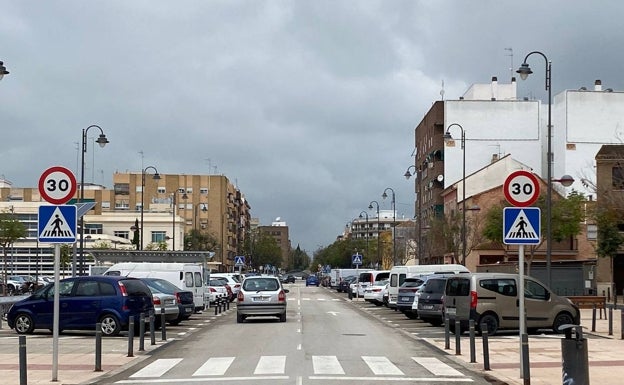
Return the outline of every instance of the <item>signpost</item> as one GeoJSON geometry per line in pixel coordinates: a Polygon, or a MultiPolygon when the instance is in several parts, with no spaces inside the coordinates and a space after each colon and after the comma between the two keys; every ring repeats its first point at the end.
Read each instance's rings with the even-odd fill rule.
{"type": "Polygon", "coordinates": [[[357,250],[356,252],[352,257],[352,265],[356,265],[356,278],[357,276],[356,283],[356,299],[360,298],[359,297],[359,290],[360,286],[359,277],[359,266],[362,265],[362,256],[358,254],[357,250]]]}
{"type": "Polygon", "coordinates": [[[508,207],[504,208],[503,225],[504,230],[503,239],[505,244],[518,245],[518,268],[519,272],[518,287],[519,315],[519,329],[521,360],[521,366],[520,376],[526,380],[530,378],[529,369],[529,361],[528,338],[526,331],[525,299],[524,290],[524,244],[539,244],[540,238],[540,208],[529,207],[539,198],[539,180],[533,173],[523,170],[518,170],[510,174],[506,179],[503,186],[504,195],[509,203],[517,207],[512,208],[508,207]]]}
{"type": "MultiPolygon", "coordinates": [[[[59,314],[60,310],[59,295],[60,249],[60,243],[74,243],[76,236],[76,206],[40,206],[39,211],[38,226],[40,242],[55,243],[54,264],[54,286],[53,319],[52,381],[58,381],[58,362],[59,314]]],[[[38,185],[39,193],[44,200],[53,205],[64,205],[75,195],[77,187],[76,178],[70,170],[61,166],[55,166],[49,168],[42,173],[38,185]]]]}
{"type": "Polygon", "coordinates": [[[235,263],[235,267],[238,267],[238,271],[239,275],[241,274],[242,270],[242,268],[245,264],[245,256],[235,256],[234,259],[235,263]]]}

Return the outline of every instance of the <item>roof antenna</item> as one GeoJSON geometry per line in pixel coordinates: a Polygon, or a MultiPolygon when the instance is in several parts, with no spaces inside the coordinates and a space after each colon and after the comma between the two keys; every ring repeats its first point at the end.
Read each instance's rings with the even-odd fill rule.
{"type": "Polygon", "coordinates": [[[442,102],[444,99],[444,92],[445,94],[444,85],[444,80],[442,80],[441,83],[441,88],[440,93],[442,102]]]}
{"type": "Polygon", "coordinates": [[[505,56],[510,56],[510,66],[509,71],[510,69],[510,82],[512,77],[514,77],[513,73],[514,75],[513,54],[513,49],[511,48],[504,48],[505,51],[510,51],[508,52],[510,53],[505,56]]]}

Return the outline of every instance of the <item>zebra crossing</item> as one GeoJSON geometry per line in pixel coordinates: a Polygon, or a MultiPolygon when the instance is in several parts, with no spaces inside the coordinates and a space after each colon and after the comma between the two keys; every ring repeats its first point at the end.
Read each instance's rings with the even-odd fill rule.
{"type": "MultiPolygon", "coordinates": [[[[393,381],[436,382],[472,382],[473,380],[447,364],[435,357],[411,357],[410,365],[403,363],[399,367],[387,357],[381,356],[344,357],[342,363],[339,357],[330,355],[324,356],[314,354],[311,358],[311,371],[304,369],[304,373],[289,373],[290,375],[300,377],[308,373],[307,380],[339,381],[344,380],[350,381],[359,380],[389,382],[393,381]],[[417,377],[406,377],[415,373],[422,374],[417,377]],[[361,372],[361,367],[366,368],[367,373],[361,372]],[[353,368],[358,366],[360,370],[353,368]]],[[[184,358],[164,358],[156,360],[129,376],[128,380],[122,380],[115,383],[121,384],[142,383],[154,380],[160,383],[173,383],[177,381],[183,381],[194,382],[203,379],[211,381],[219,378],[223,380],[229,379],[244,380],[264,380],[268,379],[285,380],[291,378],[286,372],[287,356],[258,356],[255,366],[250,366],[246,377],[241,377],[241,373],[228,373],[238,357],[210,357],[193,372],[187,371],[188,379],[172,378],[166,374],[182,362],[184,358]]]]}

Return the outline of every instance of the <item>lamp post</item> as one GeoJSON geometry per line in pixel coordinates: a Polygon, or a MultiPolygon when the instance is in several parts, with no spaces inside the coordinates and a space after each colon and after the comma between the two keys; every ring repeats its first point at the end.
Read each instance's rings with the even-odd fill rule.
{"type": "MultiPolygon", "coordinates": [[[[100,135],[96,141],[102,149],[109,142],[104,133],[101,127],[97,125],[91,125],[86,128],[82,130],[82,142],[81,165],[81,172],[80,193],[79,197],[78,202],[82,202],[84,199],[84,182],[85,154],[87,151],[87,137],[89,129],[96,127],[100,131],[100,135]]],[[[80,231],[80,262],[79,275],[83,275],[84,265],[84,216],[81,216],[79,221],[80,231]]]]}
{"type": "Polygon", "coordinates": [[[420,205],[422,197],[420,195],[420,176],[417,172],[419,171],[415,165],[410,165],[407,169],[404,175],[407,181],[413,176],[415,176],[416,180],[417,188],[417,205],[415,205],[415,211],[414,216],[415,222],[417,226],[417,234],[414,235],[418,237],[417,246],[418,254],[417,258],[420,261],[422,251],[421,246],[422,235],[421,222],[421,205],[420,205]],[[413,174],[409,170],[413,168],[415,173],[413,174]]]}
{"type": "Polygon", "coordinates": [[[144,235],[144,198],[145,180],[145,176],[148,170],[153,169],[154,173],[152,178],[155,180],[159,180],[160,176],[157,170],[154,166],[149,166],[143,169],[142,168],[141,191],[141,200],[140,223],[140,231],[139,250],[143,250],[144,235]]]}
{"type": "Polygon", "coordinates": [[[465,132],[462,126],[456,123],[453,123],[448,126],[444,136],[444,141],[452,140],[452,137],[449,131],[451,127],[456,126],[460,128],[461,132],[461,147],[463,155],[463,159],[462,162],[463,166],[462,177],[462,230],[461,234],[462,248],[462,264],[466,264],[466,189],[465,185],[466,175],[466,164],[465,141],[465,132]]]}
{"type": "Polygon", "coordinates": [[[396,263],[396,212],[396,208],[395,193],[393,189],[389,187],[387,187],[384,191],[381,198],[386,199],[387,197],[387,193],[385,193],[389,190],[391,191],[392,195],[391,205],[393,210],[393,222],[392,226],[393,242],[393,265],[397,264],[396,263]]]}
{"type": "Polygon", "coordinates": [[[175,251],[175,215],[177,200],[177,192],[174,192],[172,195],[172,246],[172,251],[175,251]]]}
{"type": "Polygon", "coordinates": [[[552,236],[551,220],[552,202],[552,128],[551,121],[552,101],[551,78],[551,63],[548,59],[545,54],[539,51],[533,51],[526,55],[523,62],[517,72],[524,81],[532,72],[526,60],[533,54],[541,55],[545,61],[545,88],[548,92],[547,142],[547,152],[546,156],[547,166],[547,187],[546,210],[546,285],[551,288],[551,274],[552,236]]]}
{"type": "Polygon", "coordinates": [[[362,215],[364,215],[366,220],[366,231],[365,235],[366,243],[366,255],[369,259],[370,261],[369,246],[369,217],[367,212],[365,211],[361,211],[359,215],[360,220],[362,217],[362,215]]]}
{"type": "Polygon", "coordinates": [[[201,205],[201,210],[202,212],[206,212],[208,211],[207,206],[205,203],[199,203],[199,204],[195,206],[194,215],[194,229],[197,230],[198,214],[198,210],[201,205]]]}
{"type": "Polygon", "coordinates": [[[380,263],[380,226],[379,209],[379,205],[377,201],[374,200],[369,203],[368,209],[371,210],[373,209],[373,204],[374,202],[376,206],[377,218],[377,259],[376,263],[380,263]]]}

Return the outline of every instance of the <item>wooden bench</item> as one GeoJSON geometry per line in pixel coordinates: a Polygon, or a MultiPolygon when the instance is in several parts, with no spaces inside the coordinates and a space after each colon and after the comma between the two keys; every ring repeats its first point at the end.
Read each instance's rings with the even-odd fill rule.
{"type": "Polygon", "coordinates": [[[603,310],[606,318],[606,296],[566,296],[569,300],[581,309],[593,309],[595,306],[600,312],[600,319],[602,319],[602,314],[603,310]]]}

